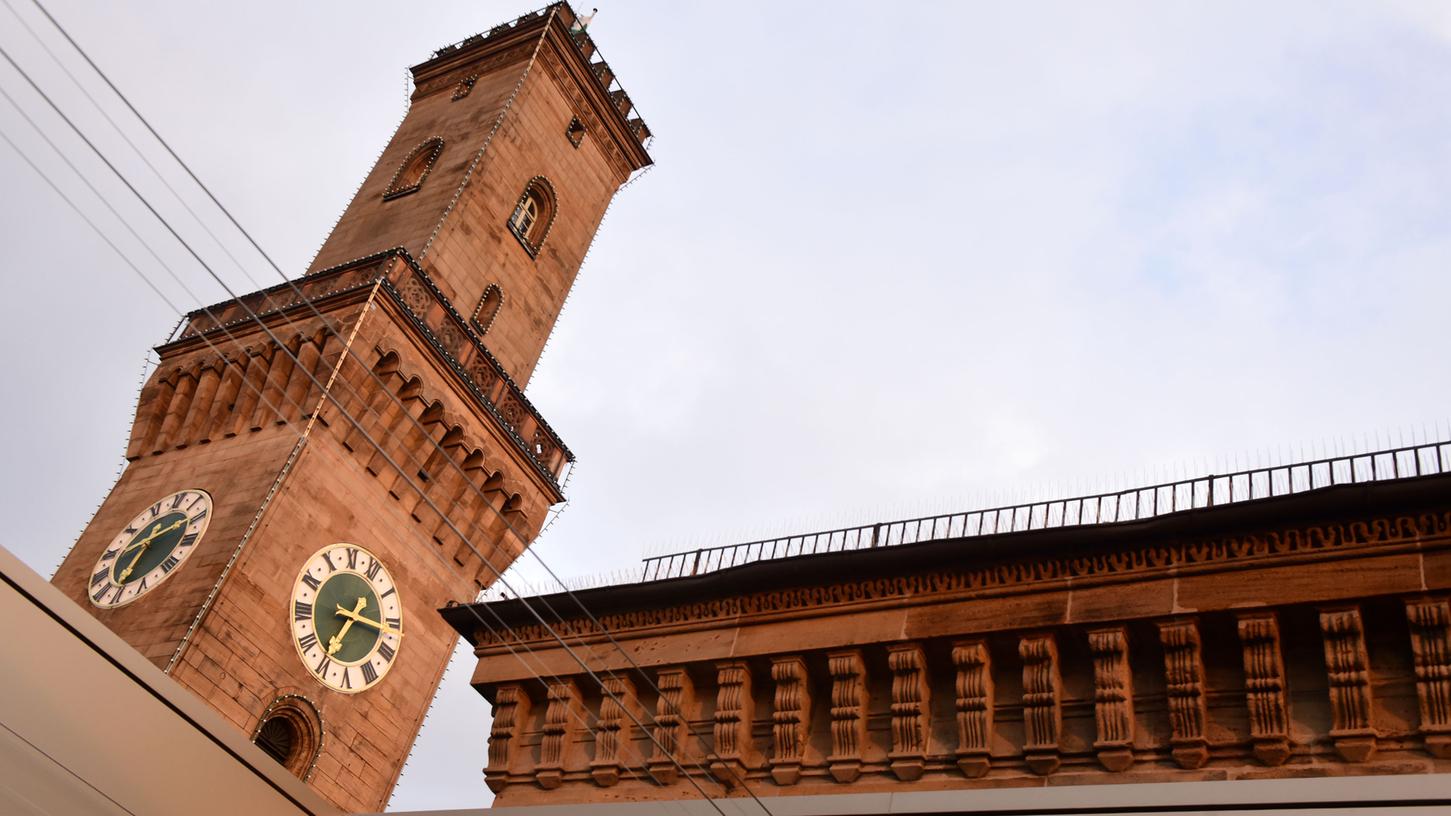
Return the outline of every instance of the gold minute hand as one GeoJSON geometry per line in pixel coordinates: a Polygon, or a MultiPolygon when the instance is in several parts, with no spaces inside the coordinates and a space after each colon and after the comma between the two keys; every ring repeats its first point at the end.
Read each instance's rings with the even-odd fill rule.
{"type": "Polygon", "coordinates": [[[349,619],[349,622],[355,621],[371,627],[377,630],[381,633],[394,634],[400,637],[404,634],[401,630],[391,628],[379,622],[349,611],[340,605],[337,608],[337,614],[341,616],[349,619]]]}
{"type": "Polygon", "coordinates": [[[354,609],[350,614],[342,605],[337,606],[338,614],[348,618],[338,632],[328,642],[327,655],[333,655],[341,648],[343,639],[358,616],[355,614],[366,606],[366,597],[359,597],[354,609]]]}
{"type": "Polygon", "coordinates": [[[117,583],[124,583],[133,570],[135,565],[151,542],[160,535],[172,531],[182,524],[184,520],[178,520],[168,527],[157,529],[143,539],[133,543],[123,551],[122,555],[139,547],[140,551],[133,557],[128,565],[117,577],[117,583]]]}

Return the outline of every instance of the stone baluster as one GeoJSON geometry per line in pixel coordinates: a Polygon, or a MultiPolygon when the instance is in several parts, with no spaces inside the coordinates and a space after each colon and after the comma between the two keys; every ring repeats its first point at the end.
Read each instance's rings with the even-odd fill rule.
{"type": "Polygon", "coordinates": [[[1420,729],[1426,750],[1436,758],[1451,758],[1451,602],[1445,597],[1406,600],[1405,604],[1410,631],[1413,661],[1420,715],[1420,729]]]}
{"type": "Polygon", "coordinates": [[[860,650],[852,650],[828,654],[829,669],[832,679],[831,706],[832,754],[828,758],[829,772],[837,782],[848,783],[856,780],[860,774],[866,739],[867,692],[864,663],[860,650]]]}
{"type": "Polygon", "coordinates": [[[1178,766],[1187,769],[1197,769],[1207,762],[1209,754],[1206,735],[1206,716],[1204,696],[1204,673],[1197,622],[1192,617],[1160,622],[1158,627],[1165,658],[1166,692],[1171,724],[1171,753],[1178,766]]]}
{"type": "Polygon", "coordinates": [[[969,778],[982,777],[991,767],[991,744],[993,733],[993,686],[990,655],[985,640],[975,639],[954,643],[952,651],[952,658],[956,671],[955,680],[958,745],[956,752],[956,764],[960,771],[969,778]]]}
{"type": "Polygon", "coordinates": [[[1246,691],[1254,756],[1266,765],[1275,766],[1283,763],[1291,753],[1288,730],[1288,715],[1277,619],[1273,612],[1242,613],[1238,619],[1238,631],[1242,643],[1246,691]]]}
{"type": "Polygon", "coordinates": [[[1133,689],[1127,635],[1124,627],[1108,627],[1088,631],[1088,638],[1094,669],[1096,738],[1094,746],[1100,765],[1112,772],[1121,772],[1132,766],[1135,719],[1133,704],[1133,689]]]}
{"type": "Polygon", "coordinates": [[[717,663],[717,697],[713,731],[715,751],[710,766],[711,774],[726,787],[734,787],[744,783],[751,756],[751,731],[754,712],[754,705],[751,675],[748,665],[742,661],[725,661],[717,663]]]}
{"type": "Polygon", "coordinates": [[[1320,610],[1320,621],[1323,633],[1329,692],[1333,718],[1330,734],[1339,755],[1348,762],[1365,762],[1376,752],[1376,734],[1372,721],[1373,704],[1369,673],[1369,662],[1359,607],[1351,606],[1320,610]]]}
{"type": "Polygon", "coordinates": [[[689,720],[695,709],[694,687],[684,668],[661,669],[657,677],[657,685],[660,692],[657,701],[654,732],[656,745],[647,766],[648,772],[659,784],[671,784],[679,779],[679,766],[689,755],[689,720]]]}
{"type": "Polygon", "coordinates": [[[892,726],[892,747],[889,756],[891,770],[901,781],[914,781],[924,773],[930,722],[930,688],[926,675],[926,660],[922,647],[916,644],[891,644],[887,646],[889,667],[892,672],[891,722],[892,726]]]}
{"type": "Polygon", "coordinates": [[[1025,762],[1031,770],[1041,775],[1050,774],[1060,766],[1058,739],[1061,730],[1060,679],[1056,643],[1052,635],[1036,635],[1022,638],[1019,650],[1023,663],[1023,714],[1025,726],[1025,762]]]}
{"type": "Polygon", "coordinates": [[[583,708],[578,687],[573,679],[558,679],[549,683],[547,694],[548,701],[543,721],[540,760],[535,776],[536,783],[543,789],[550,790],[560,786],[565,765],[577,725],[583,718],[583,708]]]}
{"type": "Polygon", "coordinates": [[[636,688],[633,682],[626,675],[612,675],[605,678],[595,738],[595,754],[591,764],[591,776],[600,787],[609,787],[618,783],[623,769],[636,761],[632,746],[635,719],[639,718],[640,711],[636,688]]]}
{"type": "Polygon", "coordinates": [[[488,744],[488,763],[485,769],[485,782],[492,792],[498,793],[508,784],[511,770],[515,765],[521,765],[527,751],[516,750],[515,738],[521,735],[529,714],[530,700],[522,685],[502,685],[496,689],[493,707],[493,719],[488,744]]]}
{"type": "Polygon", "coordinates": [[[775,686],[773,701],[773,752],[770,762],[772,777],[778,785],[793,785],[799,782],[811,719],[811,698],[806,663],[800,656],[773,657],[771,673],[775,686]]]}

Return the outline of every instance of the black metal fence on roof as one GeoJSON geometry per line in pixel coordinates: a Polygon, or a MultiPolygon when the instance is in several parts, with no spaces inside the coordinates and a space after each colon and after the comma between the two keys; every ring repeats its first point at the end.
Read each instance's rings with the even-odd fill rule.
{"type": "MultiPolygon", "coordinates": [[[[1184,512],[1310,492],[1340,485],[1407,479],[1444,474],[1451,470],[1451,440],[1289,464],[1275,465],[1084,496],[1027,503],[849,527],[690,550],[646,557],[639,567],[568,582],[574,591],[597,586],[647,582],[705,574],[751,563],[813,555],[1027,531],[1115,524],[1146,520],[1184,512]]],[[[527,586],[532,595],[564,591],[564,587],[527,586]]],[[[481,599],[504,597],[496,583],[481,599]]],[[[525,589],[514,581],[515,591],[525,589]]]]}

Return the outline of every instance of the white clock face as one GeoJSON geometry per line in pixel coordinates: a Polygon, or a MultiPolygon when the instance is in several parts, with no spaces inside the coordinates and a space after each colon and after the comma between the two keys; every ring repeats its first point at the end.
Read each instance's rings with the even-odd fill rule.
{"type": "Polygon", "coordinates": [[[402,603],[390,573],[372,553],[356,545],[340,543],[319,550],[305,564],[295,584],[289,614],[292,636],[301,660],[315,678],[329,688],[344,693],[358,693],[380,682],[394,663],[403,638],[402,603]]]}
{"type": "Polygon", "coordinates": [[[93,605],[104,608],[113,608],[127,604],[156,588],[180,567],[201,542],[211,518],[212,500],[206,491],[194,488],[177,492],[163,498],[143,510],[124,527],[98,559],[89,582],[88,594],[93,605]]]}

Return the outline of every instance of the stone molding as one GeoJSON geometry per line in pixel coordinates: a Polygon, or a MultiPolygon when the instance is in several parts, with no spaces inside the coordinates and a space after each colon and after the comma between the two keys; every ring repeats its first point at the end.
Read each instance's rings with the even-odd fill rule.
{"type": "MultiPolygon", "coordinates": [[[[1151,573],[1189,574],[1192,570],[1259,566],[1278,557],[1312,555],[1322,558],[1328,553],[1396,543],[1420,545],[1424,539],[1451,535],[1451,512],[1427,512],[1414,515],[1390,516],[1282,529],[1265,533],[1177,541],[1094,555],[1003,560],[989,566],[969,569],[952,569],[741,594],[715,600],[600,615],[598,620],[614,634],[675,625],[705,626],[720,620],[784,614],[800,610],[827,612],[839,607],[852,607],[854,612],[870,602],[926,602],[951,599],[956,594],[980,595],[987,590],[1019,591],[1071,580],[1078,586],[1101,580],[1140,578],[1151,573]]],[[[592,620],[574,616],[552,624],[554,631],[566,637],[602,636],[592,620]]],[[[527,642],[552,641],[553,636],[535,623],[512,626],[510,638],[527,642]]],[[[499,643],[497,633],[477,632],[474,641],[482,650],[499,643]]]]}

